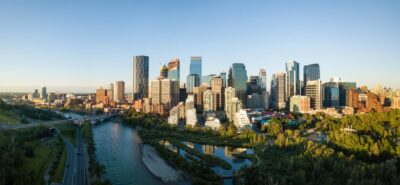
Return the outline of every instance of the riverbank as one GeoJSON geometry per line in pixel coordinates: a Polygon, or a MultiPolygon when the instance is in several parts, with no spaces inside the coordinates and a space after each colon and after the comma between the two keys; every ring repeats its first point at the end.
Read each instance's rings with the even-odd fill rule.
{"type": "Polygon", "coordinates": [[[158,153],[154,148],[149,145],[145,144],[140,144],[140,148],[142,159],[143,162],[149,171],[155,176],[165,182],[176,182],[184,180],[183,175],[182,173],[177,171],[168,165],[164,159],[160,157],[158,153]]]}

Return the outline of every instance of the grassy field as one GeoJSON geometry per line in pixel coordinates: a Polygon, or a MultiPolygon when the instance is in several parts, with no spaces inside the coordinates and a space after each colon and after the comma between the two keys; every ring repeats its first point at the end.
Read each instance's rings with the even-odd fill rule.
{"type": "Polygon", "coordinates": [[[0,123],[4,123],[13,124],[21,123],[21,119],[19,115],[16,113],[12,111],[2,110],[0,110],[0,123]]]}
{"type": "Polygon", "coordinates": [[[51,150],[50,146],[46,146],[40,143],[40,141],[36,141],[31,143],[34,148],[35,154],[32,158],[23,157],[23,161],[22,165],[19,169],[26,174],[32,174],[33,178],[37,178],[38,181],[43,179],[43,175],[46,168],[50,162],[51,157],[52,153],[52,148],[51,150]]]}
{"type": "Polygon", "coordinates": [[[63,153],[61,157],[60,162],[57,168],[53,178],[52,181],[53,182],[57,183],[61,183],[63,178],[65,168],[67,157],[67,153],[65,147],[63,150],[63,153]]]}

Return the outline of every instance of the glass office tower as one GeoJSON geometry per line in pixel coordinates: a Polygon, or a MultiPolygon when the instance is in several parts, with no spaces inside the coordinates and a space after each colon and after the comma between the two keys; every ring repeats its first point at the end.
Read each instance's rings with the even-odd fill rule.
{"type": "Polygon", "coordinates": [[[190,74],[197,74],[200,79],[200,84],[202,83],[201,79],[202,75],[202,57],[200,56],[193,56],[191,57],[190,68],[190,74]]]}
{"type": "Polygon", "coordinates": [[[247,82],[248,78],[247,75],[247,71],[244,64],[242,63],[235,63],[233,64],[232,65],[232,87],[236,89],[237,97],[242,101],[243,105],[246,105],[247,95],[247,82]]]}
{"type": "Polygon", "coordinates": [[[133,100],[141,99],[144,98],[148,97],[149,79],[149,57],[147,56],[134,56],[133,59],[133,100]]]}

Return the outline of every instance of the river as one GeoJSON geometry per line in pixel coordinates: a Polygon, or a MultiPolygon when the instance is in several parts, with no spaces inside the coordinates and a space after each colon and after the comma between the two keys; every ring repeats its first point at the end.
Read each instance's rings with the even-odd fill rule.
{"type": "Polygon", "coordinates": [[[153,176],[142,162],[139,144],[141,140],[137,132],[134,128],[128,127],[116,121],[107,121],[109,122],[100,123],[93,127],[93,135],[96,146],[96,155],[100,163],[105,166],[106,175],[113,185],[165,185],[186,184],[188,183],[165,183],[153,176]]]}

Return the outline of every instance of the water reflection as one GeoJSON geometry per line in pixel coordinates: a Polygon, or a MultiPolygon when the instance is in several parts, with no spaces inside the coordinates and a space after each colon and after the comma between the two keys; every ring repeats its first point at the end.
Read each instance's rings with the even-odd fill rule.
{"type": "Polygon", "coordinates": [[[136,130],[130,127],[127,127],[120,123],[111,121],[95,125],[93,128],[93,134],[96,147],[96,156],[101,164],[105,166],[106,175],[113,185],[165,185],[184,184],[188,184],[187,182],[173,183],[165,183],[160,180],[151,174],[141,160],[141,155],[139,145],[141,140],[136,130]]]}
{"type": "MultiPolygon", "coordinates": [[[[218,174],[223,177],[231,177],[235,174],[234,173],[241,169],[242,167],[249,166],[252,164],[251,160],[234,157],[234,154],[253,154],[253,149],[243,148],[237,148],[226,146],[221,146],[207,145],[189,142],[183,142],[185,145],[202,153],[215,156],[224,160],[233,166],[231,170],[226,170],[218,166],[214,166],[212,169],[218,174]]],[[[185,157],[186,153],[184,150],[179,150],[179,152],[181,156],[185,157]]]]}

